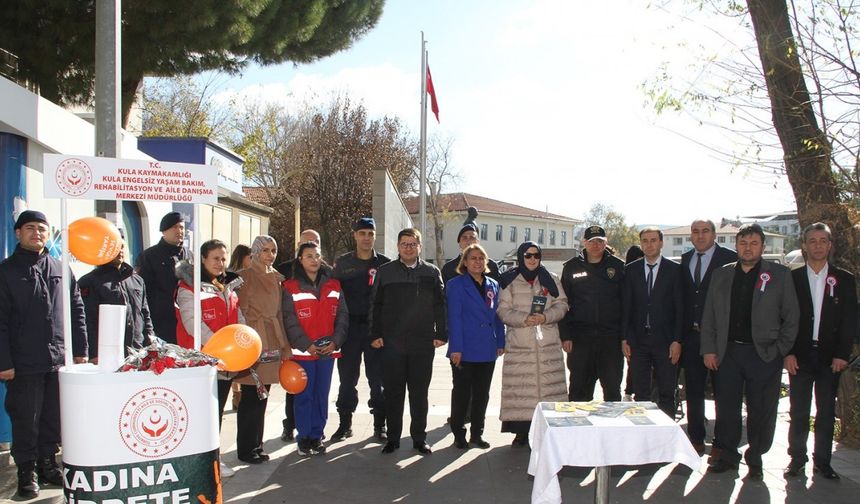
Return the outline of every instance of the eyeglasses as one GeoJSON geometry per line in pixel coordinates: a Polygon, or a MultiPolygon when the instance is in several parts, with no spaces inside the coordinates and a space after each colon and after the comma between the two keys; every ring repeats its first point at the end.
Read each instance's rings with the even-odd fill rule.
{"type": "Polygon", "coordinates": [[[528,252],[523,254],[525,259],[530,259],[534,258],[540,260],[541,258],[541,254],[540,252],[536,253],[528,253],[528,252]]]}
{"type": "Polygon", "coordinates": [[[404,242],[399,244],[399,247],[406,249],[414,249],[418,248],[419,244],[417,243],[408,242],[404,242]]]}

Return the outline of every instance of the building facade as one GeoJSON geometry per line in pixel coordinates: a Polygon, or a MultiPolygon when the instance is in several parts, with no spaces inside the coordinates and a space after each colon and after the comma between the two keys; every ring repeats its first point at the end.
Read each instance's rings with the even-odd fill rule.
{"type": "MultiPolygon", "coordinates": [[[[667,257],[679,258],[685,252],[693,248],[690,238],[690,225],[682,226],[663,229],[664,238],[663,255],[667,257]]],[[[727,224],[717,228],[716,235],[716,242],[721,246],[736,250],[735,237],[740,227],[731,224],[727,224]]],[[[786,254],[785,246],[786,236],[765,230],[765,254],[786,254]]]]}

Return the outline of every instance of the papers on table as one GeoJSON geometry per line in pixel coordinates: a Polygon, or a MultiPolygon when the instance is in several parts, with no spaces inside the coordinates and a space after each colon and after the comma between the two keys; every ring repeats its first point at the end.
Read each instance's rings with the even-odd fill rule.
{"type": "Polygon", "coordinates": [[[625,418],[635,425],[654,425],[653,421],[647,417],[647,411],[659,409],[654,402],[605,402],[593,401],[591,402],[558,402],[542,403],[540,408],[546,411],[553,411],[557,413],[566,413],[566,415],[550,417],[547,418],[549,425],[555,427],[593,425],[586,417],[590,417],[625,418]]]}

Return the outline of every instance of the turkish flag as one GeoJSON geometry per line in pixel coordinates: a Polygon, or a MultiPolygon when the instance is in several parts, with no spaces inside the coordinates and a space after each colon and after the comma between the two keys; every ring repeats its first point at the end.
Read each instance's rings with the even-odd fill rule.
{"type": "Polygon", "coordinates": [[[427,80],[426,84],[427,88],[427,92],[430,96],[431,100],[431,109],[439,123],[439,109],[438,105],[435,91],[429,66],[428,64],[427,69],[427,80]]]}

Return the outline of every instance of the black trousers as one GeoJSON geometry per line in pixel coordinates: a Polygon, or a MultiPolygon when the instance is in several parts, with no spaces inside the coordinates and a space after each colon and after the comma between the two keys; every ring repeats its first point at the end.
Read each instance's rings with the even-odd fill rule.
{"type": "Polygon", "coordinates": [[[408,390],[411,417],[410,434],[414,443],[423,443],[426,439],[426,431],[428,408],[428,394],[432,373],[434,353],[418,354],[403,354],[383,346],[383,378],[387,429],[389,442],[399,444],[403,426],[403,414],[406,391],[408,390]]]}
{"type": "Polygon", "coordinates": [[[830,465],[835,416],[835,403],[838,387],[839,373],[833,373],[828,362],[819,361],[817,349],[813,349],[811,356],[811,364],[799,365],[796,375],[790,375],[790,404],[789,455],[795,460],[807,462],[807,441],[809,433],[809,421],[813,388],[816,406],[816,414],[814,422],[814,445],[813,460],[815,464],[830,465]]]}
{"type": "Polygon", "coordinates": [[[370,390],[368,405],[372,415],[383,415],[385,404],[383,394],[381,349],[372,348],[368,334],[369,326],[365,323],[351,321],[348,332],[348,337],[341,350],[342,355],[337,361],[337,367],[340,382],[336,407],[339,413],[354,413],[358,404],[358,393],[356,387],[359,381],[362,356],[364,356],[365,374],[370,390]]]}
{"type": "Polygon", "coordinates": [[[675,401],[675,392],[677,384],[677,367],[670,362],[668,345],[644,341],[637,343],[635,347],[631,348],[631,359],[629,372],[633,375],[632,381],[634,396],[637,401],[650,401],[652,397],[652,373],[655,378],[658,392],[658,405],[670,418],[674,418],[676,408],[675,401]]]}
{"type": "Polygon", "coordinates": [[[296,429],[294,410],[294,394],[286,393],[285,402],[285,418],[283,422],[284,429],[287,429],[291,431],[296,429]]]}
{"type": "Polygon", "coordinates": [[[742,401],[746,393],[747,417],[747,439],[749,446],[744,455],[747,465],[762,467],[762,454],[770,450],[774,437],[782,366],[782,358],[776,358],[769,362],[762,361],[752,344],[739,344],[730,341],[717,371],[716,391],[717,415],[715,427],[715,446],[721,449],[721,459],[733,463],[738,463],[741,457],[738,451],[742,430],[742,401]]]}
{"type": "Polygon", "coordinates": [[[12,439],[11,454],[17,466],[37,459],[54,455],[58,452],[61,441],[59,387],[57,371],[43,373],[16,375],[14,379],[6,382],[7,390],[5,407],[10,418],[12,430],[12,439]]]}
{"type": "Polygon", "coordinates": [[[495,361],[485,362],[461,362],[459,366],[452,365],[453,383],[450,426],[454,435],[465,434],[465,419],[468,411],[471,406],[471,422],[470,433],[472,438],[479,438],[483,435],[486,411],[489,400],[489,392],[495,365],[495,361]]]}
{"type": "MultiPolygon", "coordinates": [[[[703,444],[706,436],[705,399],[706,383],[710,370],[704,366],[703,358],[700,354],[700,333],[689,333],[682,351],[681,362],[685,376],[686,412],[688,425],[687,431],[690,442],[703,444]]],[[[716,380],[714,375],[711,380],[716,380]]]]}
{"type": "MultiPolygon", "coordinates": [[[[247,385],[243,384],[240,386],[241,392],[241,398],[237,410],[237,455],[241,457],[251,457],[255,450],[262,449],[265,414],[268,398],[260,399],[255,385],[247,385]]],[[[270,391],[271,385],[265,385],[266,390],[270,391]]]]}
{"type": "Polygon", "coordinates": [[[227,380],[218,378],[217,381],[218,406],[219,432],[222,422],[223,414],[227,400],[232,384],[232,379],[227,380]]]}
{"type": "Polygon", "coordinates": [[[624,358],[621,349],[620,337],[616,335],[602,335],[595,339],[584,339],[573,344],[573,351],[567,355],[567,366],[570,372],[569,400],[574,401],[589,401],[593,399],[595,385],[599,379],[603,392],[604,401],[620,401],[624,358]]]}

